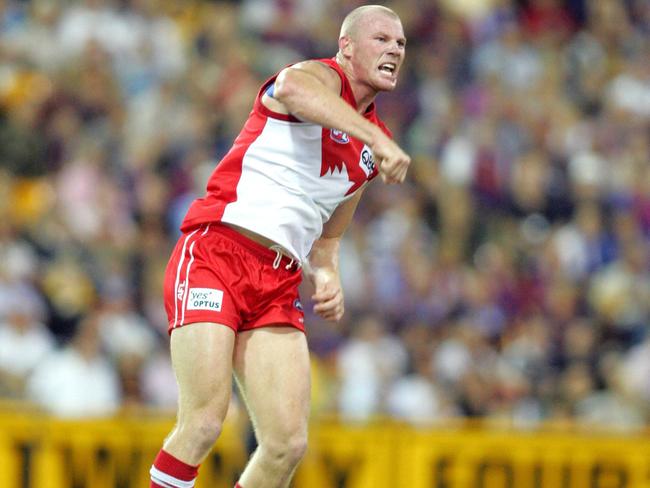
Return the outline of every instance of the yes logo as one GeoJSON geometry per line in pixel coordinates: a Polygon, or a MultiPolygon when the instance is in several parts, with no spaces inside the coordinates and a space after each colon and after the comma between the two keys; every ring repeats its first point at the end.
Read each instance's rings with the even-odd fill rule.
{"type": "Polygon", "coordinates": [[[221,311],[223,296],[223,290],[204,288],[190,288],[186,308],[188,310],[209,310],[219,312],[221,311]]]}
{"type": "Polygon", "coordinates": [[[361,153],[360,157],[359,166],[363,169],[368,179],[374,172],[376,167],[373,156],[372,151],[365,144],[361,153]]]}

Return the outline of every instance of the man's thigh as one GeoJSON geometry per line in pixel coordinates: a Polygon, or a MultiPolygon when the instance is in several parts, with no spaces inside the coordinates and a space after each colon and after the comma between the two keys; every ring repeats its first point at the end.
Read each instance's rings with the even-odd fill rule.
{"type": "Polygon", "coordinates": [[[235,333],[230,327],[213,323],[194,323],[180,328],[174,329],[171,335],[171,353],[172,363],[179,387],[179,416],[201,409],[207,409],[223,418],[226,413],[232,389],[232,361],[235,338],[235,333]]]}
{"type": "Polygon", "coordinates": [[[293,327],[283,326],[271,326],[239,333],[236,340],[234,358],[234,363],[236,378],[250,412],[260,442],[264,442],[265,437],[277,438],[287,435],[306,434],[310,402],[310,367],[308,347],[305,334],[293,327]]]}

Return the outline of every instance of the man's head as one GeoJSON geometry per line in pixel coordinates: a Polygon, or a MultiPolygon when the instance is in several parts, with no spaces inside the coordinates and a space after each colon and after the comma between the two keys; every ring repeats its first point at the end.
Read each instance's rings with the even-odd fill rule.
{"type": "Polygon", "coordinates": [[[348,14],[342,23],[339,40],[339,52],[336,57],[339,63],[346,65],[355,81],[366,84],[376,91],[389,91],[395,88],[398,72],[404,58],[406,41],[400,19],[394,11],[386,7],[377,5],[370,5],[357,8],[348,14]]]}

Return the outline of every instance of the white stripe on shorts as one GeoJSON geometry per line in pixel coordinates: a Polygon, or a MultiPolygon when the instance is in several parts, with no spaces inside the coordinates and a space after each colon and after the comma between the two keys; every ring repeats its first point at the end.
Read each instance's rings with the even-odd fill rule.
{"type": "MultiPolygon", "coordinates": [[[[185,275],[185,281],[186,285],[184,291],[182,302],[181,320],[179,326],[184,325],[185,313],[189,288],[189,281],[190,271],[192,264],[194,260],[193,250],[195,245],[198,240],[198,237],[190,246],[189,252],[190,256],[190,260],[187,266],[187,269],[185,275]]],[[[209,229],[211,225],[207,225],[205,230],[201,235],[201,237],[205,236],[209,229]]]]}
{"type": "Polygon", "coordinates": [[[177,271],[174,289],[173,291],[174,295],[175,311],[174,319],[174,323],[173,327],[177,327],[176,326],[178,319],[178,303],[177,294],[178,290],[181,271],[184,259],[186,246],[188,241],[199,229],[197,229],[188,235],[187,235],[184,241],[178,266],[177,271]]]}

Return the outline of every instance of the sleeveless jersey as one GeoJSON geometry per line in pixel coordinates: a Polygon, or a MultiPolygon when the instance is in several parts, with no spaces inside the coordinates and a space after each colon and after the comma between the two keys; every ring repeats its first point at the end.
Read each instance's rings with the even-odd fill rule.
{"type": "MultiPolygon", "coordinates": [[[[314,242],[321,234],[323,226],[338,206],[378,173],[371,151],[364,143],[339,130],[325,128],[319,125],[301,121],[291,115],[276,113],[263,105],[261,99],[266,90],[275,80],[277,73],[263,84],[255,100],[254,106],[243,128],[229,151],[217,165],[208,182],[206,195],[192,203],[181,226],[183,231],[204,223],[219,221],[240,226],[265,237],[280,245],[301,263],[305,260],[314,242]]],[[[341,97],[356,110],[356,103],[348,78],[334,59],[319,59],[337,72],[341,79],[341,97]]],[[[363,116],[378,126],[391,138],[390,132],[378,117],[373,103],[363,116]]]]}

